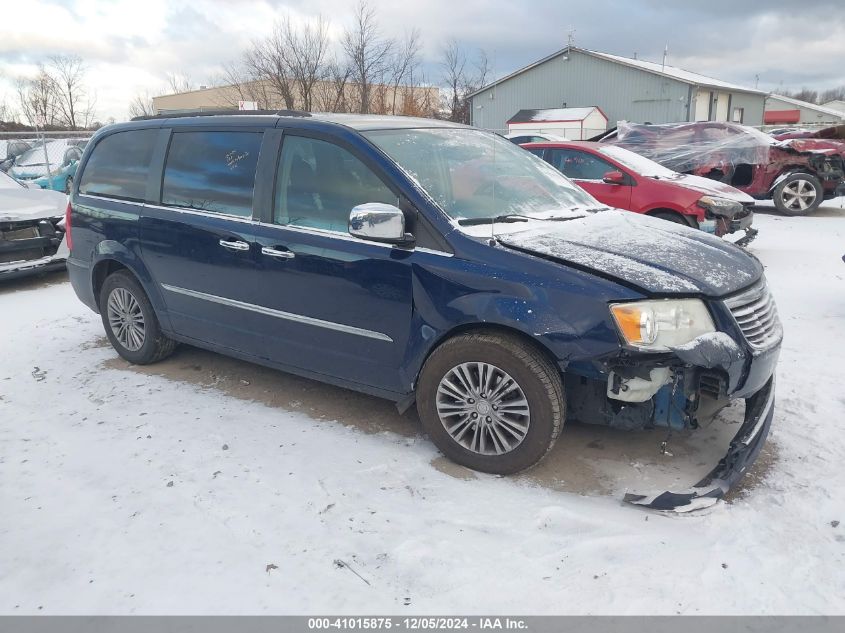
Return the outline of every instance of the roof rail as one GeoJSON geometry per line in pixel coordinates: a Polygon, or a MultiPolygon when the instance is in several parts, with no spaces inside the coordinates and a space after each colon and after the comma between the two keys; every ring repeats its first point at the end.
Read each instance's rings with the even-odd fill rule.
{"type": "Polygon", "coordinates": [[[239,116],[262,115],[284,116],[295,117],[312,117],[309,112],[294,110],[235,110],[211,110],[195,112],[181,112],[168,114],[150,115],[133,117],[130,121],[139,121],[163,119],[191,117],[216,116],[239,116]]]}

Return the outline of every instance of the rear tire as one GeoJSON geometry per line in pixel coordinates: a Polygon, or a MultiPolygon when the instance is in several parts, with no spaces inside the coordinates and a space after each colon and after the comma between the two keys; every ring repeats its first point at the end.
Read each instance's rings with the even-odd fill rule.
{"type": "Polygon", "coordinates": [[[773,200],[776,207],[780,212],[790,216],[799,216],[808,214],[816,210],[823,200],[824,192],[821,183],[817,177],[808,173],[793,173],[788,176],[776,186],[773,192],[773,200]]]}
{"type": "Polygon", "coordinates": [[[73,178],[74,177],[70,176],[66,179],[65,189],[65,193],[69,195],[70,195],[72,191],[73,182],[73,178]]]}
{"type": "Polygon", "coordinates": [[[561,430],[565,415],[564,391],[559,371],[540,351],[513,335],[494,333],[471,333],[457,336],[446,341],[431,354],[422,370],[416,393],[419,414],[424,428],[440,451],[454,462],[478,471],[504,475],[516,473],[529,468],[541,460],[551,449],[561,430]]]}
{"type": "Polygon", "coordinates": [[[175,347],[175,342],[163,334],[154,310],[145,292],[138,282],[129,272],[122,270],[109,275],[104,282],[100,292],[99,303],[101,318],[109,341],[121,357],[134,364],[150,364],[161,360],[170,355],[175,347]]]}

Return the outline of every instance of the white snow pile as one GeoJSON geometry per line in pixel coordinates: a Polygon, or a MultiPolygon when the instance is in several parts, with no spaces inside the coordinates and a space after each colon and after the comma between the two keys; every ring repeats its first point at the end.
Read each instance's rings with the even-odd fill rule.
{"type": "MultiPolygon", "coordinates": [[[[100,320],[77,301],[68,283],[0,285],[0,614],[97,614],[418,613],[725,614],[845,613],[845,496],[841,487],[845,445],[842,363],[845,359],[845,211],[832,206],[807,219],[758,215],[759,238],[751,248],[764,262],[786,333],[778,375],[776,412],[768,460],[736,499],[689,515],[665,515],[622,504],[617,495],[581,496],[509,478],[451,476],[426,438],[389,432],[370,434],[345,426],[343,395],[335,419],[314,417],[286,393],[277,407],[244,400],[214,385],[183,382],[114,362],[115,352],[103,343],[100,320]]],[[[176,357],[161,365],[189,372],[176,357]]]]}

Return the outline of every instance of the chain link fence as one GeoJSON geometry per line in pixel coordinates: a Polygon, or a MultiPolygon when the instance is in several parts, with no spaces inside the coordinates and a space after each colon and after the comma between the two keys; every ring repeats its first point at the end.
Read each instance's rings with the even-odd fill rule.
{"type": "Polygon", "coordinates": [[[79,160],[92,132],[0,132],[0,170],[29,186],[68,192],[73,182],[79,160]]]}

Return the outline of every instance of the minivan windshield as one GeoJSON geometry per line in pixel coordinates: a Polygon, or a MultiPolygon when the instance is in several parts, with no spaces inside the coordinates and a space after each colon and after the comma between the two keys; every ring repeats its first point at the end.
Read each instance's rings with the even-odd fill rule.
{"type": "Polygon", "coordinates": [[[363,134],[410,174],[450,217],[458,221],[485,218],[496,219],[517,215],[526,218],[546,218],[579,215],[587,210],[605,208],[598,201],[542,160],[500,136],[480,130],[457,128],[428,128],[424,129],[399,129],[368,131],[363,134]]]}

